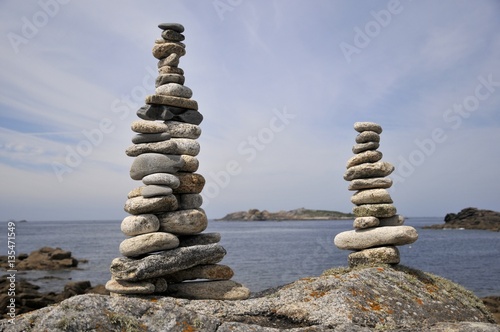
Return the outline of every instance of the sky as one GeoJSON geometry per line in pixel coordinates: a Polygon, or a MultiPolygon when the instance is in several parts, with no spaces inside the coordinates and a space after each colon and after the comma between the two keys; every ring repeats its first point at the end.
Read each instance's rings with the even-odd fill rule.
{"type": "Polygon", "coordinates": [[[443,1],[379,0],[373,1],[223,0],[143,1],[11,0],[0,2],[0,173],[1,179],[0,220],[119,220],[127,215],[123,208],[128,191],[142,184],[129,178],[129,170],[133,159],[124,155],[134,133],[129,129],[146,95],[153,94],[157,62],[150,52],[156,38],[160,37],[159,22],[177,22],[185,26],[186,55],[179,62],[203,116],[199,172],[206,178],[203,207],[210,219],[223,217],[226,213],[254,208],[273,211],[307,208],[350,212],[353,207],[343,174],[357,136],[352,124],[358,121],[373,121],[383,126],[380,149],[384,160],[396,166],[390,192],[400,215],[441,217],[469,206],[500,211],[500,181],[498,177],[500,129],[500,1],[443,1]]]}

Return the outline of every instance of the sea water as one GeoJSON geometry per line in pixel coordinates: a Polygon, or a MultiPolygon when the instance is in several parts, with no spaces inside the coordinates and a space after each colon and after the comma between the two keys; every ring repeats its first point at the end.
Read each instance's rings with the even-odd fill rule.
{"type": "MultiPolygon", "coordinates": [[[[288,283],[303,277],[320,275],[326,269],[347,265],[348,251],[336,249],[332,239],[340,232],[352,229],[352,220],[321,220],[317,221],[224,221],[210,221],[206,232],[219,232],[222,236],[221,243],[228,252],[221,263],[230,266],[235,272],[233,280],[243,283],[254,292],[288,283]]],[[[471,290],[478,296],[500,295],[500,232],[473,230],[441,230],[423,229],[422,226],[443,223],[442,218],[408,218],[404,224],[416,227],[420,238],[413,244],[399,247],[401,255],[401,264],[435,274],[456,282],[471,290]]],[[[92,285],[103,284],[110,278],[109,267],[113,258],[120,257],[118,249],[120,242],[126,238],[120,231],[120,220],[112,221],[33,221],[16,223],[16,253],[28,253],[44,246],[57,247],[71,251],[76,259],[87,259],[89,263],[80,263],[77,270],[53,271],[19,271],[18,276],[31,281],[40,286],[42,292],[51,291],[59,292],[68,281],[90,280],[92,285]]],[[[7,226],[4,222],[0,235],[6,240],[7,226]]],[[[2,241],[1,254],[6,255],[6,242],[2,241]]]]}

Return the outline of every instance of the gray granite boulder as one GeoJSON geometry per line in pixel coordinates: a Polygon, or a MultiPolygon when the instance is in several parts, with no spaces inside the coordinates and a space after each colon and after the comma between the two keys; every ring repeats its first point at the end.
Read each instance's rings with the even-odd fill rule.
{"type": "Polygon", "coordinates": [[[368,332],[382,331],[401,332],[420,331],[443,332],[500,332],[500,326],[493,324],[494,320],[479,298],[459,285],[438,276],[401,266],[380,265],[375,267],[338,268],[326,271],[319,277],[302,278],[290,284],[253,295],[251,299],[234,301],[214,300],[189,300],[156,295],[134,297],[95,295],[82,295],[73,297],[59,304],[17,316],[11,325],[7,320],[1,321],[3,332],[23,331],[142,331],[157,332],[164,331],[243,332],[277,332],[281,331],[300,332],[368,332]]]}

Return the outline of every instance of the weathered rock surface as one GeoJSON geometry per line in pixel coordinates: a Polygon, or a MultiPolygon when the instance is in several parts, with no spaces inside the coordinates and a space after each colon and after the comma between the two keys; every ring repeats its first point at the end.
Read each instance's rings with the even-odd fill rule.
{"type": "Polygon", "coordinates": [[[353,207],[353,212],[356,217],[360,217],[373,216],[380,218],[386,218],[394,216],[397,212],[395,206],[391,204],[365,204],[353,207]]]}
{"type": "Polygon", "coordinates": [[[377,177],[384,177],[390,175],[394,171],[394,167],[391,163],[385,162],[380,161],[375,163],[369,163],[361,164],[353,166],[346,170],[344,174],[344,180],[349,181],[356,179],[372,178],[377,177]]]}
{"type": "Polygon", "coordinates": [[[440,229],[453,228],[476,229],[497,231],[500,231],[500,212],[469,207],[462,210],[458,213],[449,213],[444,217],[445,224],[434,225],[423,227],[424,228],[440,229]]]}
{"type": "Polygon", "coordinates": [[[350,267],[361,265],[386,264],[398,264],[400,261],[400,257],[399,250],[394,246],[388,246],[382,247],[371,248],[349,254],[348,257],[348,263],[350,267]]]}
{"type": "Polygon", "coordinates": [[[167,196],[162,196],[149,198],[145,198],[141,196],[131,198],[127,200],[125,204],[124,209],[127,213],[134,215],[147,214],[165,212],[172,211],[176,210],[178,206],[177,199],[172,195],[167,196]]]}
{"type": "Polygon", "coordinates": [[[153,214],[142,214],[144,215],[128,216],[124,218],[121,224],[121,230],[125,235],[132,236],[154,232],[155,232],[159,229],[160,225],[158,218],[153,214]]]}
{"type": "Polygon", "coordinates": [[[123,240],[119,246],[119,250],[121,254],[127,257],[134,257],[157,251],[172,249],[178,247],[179,243],[178,238],[174,235],[169,233],[163,232],[153,232],[151,233],[143,234],[139,235],[123,240]]]}
{"type": "Polygon", "coordinates": [[[426,273],[399,266],[393,268],[381,265],[377,267],[360,267],[353,269],[340,268],[327,271],[320,277],[303,278],[287,285],[260,293],[247,300],[228,301],[214,300],[191,300],[157,296],[125,297],[121,296],[85,295],[72,297],[58,305],[45,308],[17,317],[12,325],[3,320],[3,331],[115,331],[218,331],[260,331],[264,332],[291,331],[299,332],[324,331],[350,332],[363,331],[441,331],[465,331],[469,332],[490,331],[500,332],[500,326],[493,324],[493,318],[478,298],[462,287],[445,279],[426,273]]]}

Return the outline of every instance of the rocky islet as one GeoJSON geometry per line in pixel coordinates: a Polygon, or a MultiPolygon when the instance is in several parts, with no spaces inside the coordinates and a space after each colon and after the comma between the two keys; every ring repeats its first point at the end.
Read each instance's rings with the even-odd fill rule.
{"type": "Polygon", "coordinates": [[[350,181],[349,190],[357,191],[351,196],[351,201],[354,205],[353,212],[356,217],[353,223],[354,230],[338,233],[334,240],[335,245],[341,249],[355,251],[348,256],[348,262],[351,267],[367,264],[398,264],[400,260],[400,254],[396,246],[411,244],[418,239],[418,235],[414,227],[403,225],[404,217],[397,214],[397,210],[387,189],[392,186],[392,180],[388,177],[394,170],[394,166],[390,163],[382,161],[383,154],[377,150],[380,145],[380,136],[382,129],[381,125],[371,122],[356,122],[353,127],[358,133],[352,150],[355,155],[348,160],[344,177],[345,181],[350,181]]]}
{"type": "Polygon", "coordinates": [[[192,99],[193,91],[185,85],[184,70],[178,67],[181,58],[186,52],[182,25],[175,23],[163,23],[158,26],[162,30],[161,37],[156,40],[152,52],[154,57],[158,59],[158,72],[155,93],[146,97],[145,104],[136,112],[140,120],[132,122],[131,129],[135,134],[132,138],[132,145],[125,151],[127,155],[134,158],[130,170],[130,178],[141,181],[142,185],[130,191],[124,209],[130,215],[124,218],[121,224],[121,230],[128,238],[121,243],[119,249],[123,257],[114,258],[110,268],[112,277],[105,287],[113,295],[159,294],[194,299],[223,299],[227,300],[246,299],[250,293],[247,288],[231,279],[234,273],[229,266],[218,264],[227,253],[219,243],[220,235],[216,233],[202,233],[207,227],[208,219],[203,209],[201,192],[205,184],[205,178],[200,174],[196,173],[199,163],[196,157],[201,149],[197,140],[201,134],[200,124],[203,119],[196,101],[192,99]]]}

